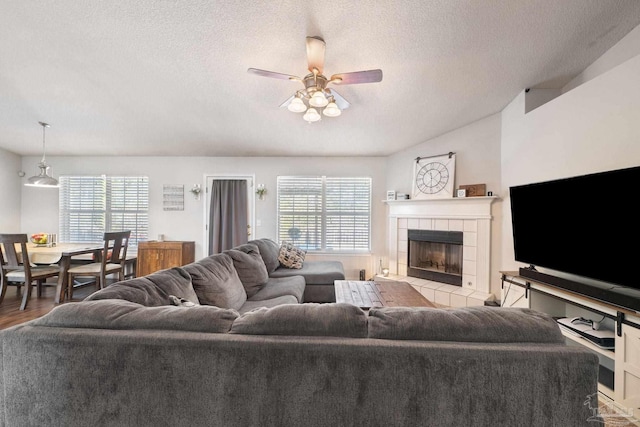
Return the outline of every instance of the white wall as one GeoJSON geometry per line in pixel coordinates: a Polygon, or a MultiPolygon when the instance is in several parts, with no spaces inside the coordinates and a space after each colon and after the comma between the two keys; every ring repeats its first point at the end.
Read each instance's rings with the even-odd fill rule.
{"type": "Polygon", "coordinates": [[[567,92],[623,63],[639,54],[640,54],[640,26],[637,26],[604,54],[566,85],[562,88],[562,92],[567,92]]]}
{"type": "MultiPolygon", "coordinates": [[[[456,153],[455,178],[455,188],[460,185],[486,183],[488,191],[493,191],[494,195],[501,197],[501,173],[500,158],[501,130],[501,114],[498,113],[417,145],[388,157],[387,164],[387,190],[394,190],[401,193],[411,193],[413,178],[413,165],[415,158],[443,154],[452,151],[456,153]]],[[[501,259],[502,203],[500,198],[492,204],[491,245],[491,276],[490,281],[492,293],[499,295],[500,285],[500,277],[498,273],[501,259]]]]}
{"type": "Polygon", "coordinates": [[[21,201],[21,188],[20,190],[21,178],[17,175],[21,168],[21,158],[17,155],[0,148],[0,198],[2,205],[0,212],[0,233],[15,233],[20,232],[20,223],[21,213],[20,209],[21,201]]]}
{"type": "MultiPolygon", "coordinates": [[[[502,113],[502,174],[503,214],[502,245],[503,251],[502,270],[512,270],[522,266],[514,261],[508,192],[510,186],[573,176],[640,165],[640,77],[640,54],[631,59],[603,73],[527,114],[524,113],[524,91],[502,113]]],[[[606,195],[594,195],[594,203],[606,203],[606,195]]],[[[635,183],[630,183],[630,190],[634,187],[635,183]]]]}
{"type": "MultiPolygon", "coordinates": [[[[197,182],[205,187],[204,176],[218,174],[255,175],[256,183],[265,185],[268,191],[265,200],[255,200],[256,219],[261,221],[261,227],[256,227],[254,238],[268,237],[275,239],[277,222],[276,213],[276,177],[282,175],[371,176],[373,183],[373,201],[384,199],[386,184],[385,158],[367,157],[350,158],[342,157],[302,158],[298,157],[92,157],[48,157],[54,177],[71,174],[145,175],[149,177],[150,193],[150,239],[162,233],[166,240],[192,240],[196,242],[196,259],[203,257],[204,227],[204,196],[197,202],[188,190],[197,182]],[[162,211],[162,192],[164,184],[185,185],[185,211],[162,211]]],[[[22,186],[22,232],[58,232],[58,190],[26,187],[22,186]]],[[[385,245],[385,210],[381,203],[374,202],[372,208],[372,253],[383,253],[385,245]]],[[[369,270],[372,263],[368,257],[346,257],[345,268],[351,278],[357,277],[357,271],[361,268],[369,270]]],[[[38,163],[39,159],[35,157],[24,157],[21,164],[25,170],[38,163]]]]}

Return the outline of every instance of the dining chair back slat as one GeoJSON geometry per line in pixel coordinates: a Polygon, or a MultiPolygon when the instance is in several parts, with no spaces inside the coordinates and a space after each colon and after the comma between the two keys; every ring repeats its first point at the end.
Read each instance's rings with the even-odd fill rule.
{"type": "Polygon", "coordinates": [[[10,284],[18,285],[18,291],[23,284],[25,288],[20,309],[24,311],[31,296],[33,282],[37,281],[37,286],[38,298],[42,293],[42,286],[44,281],[50,277],[54,277],[59,275],[59,268],[48,266],[40,267],[36,266],[32,268],[29,258],[27,247],[28,238],[26,234],[0,234],[0,268],[1,272],[0,277],[0,304],[4,299],[7,288],[10,284]],[[21,251],[16,251],[16,245],[19,245],[21,251]]]}
{"type": "Polygon", "coordinates": [[[68,285],[67,294],[70,300],[73,296],[74,284],[75,277],[95,277],[97,290],[106,287],[106,276],[110,274],[117,274],[119,280],[124,280],[124,267],[126,260],[126,256],[131,230],[117,232],[105,232],[103,236],[104,244],[103,249],[100,255],[100,260],[87,264],[79,265],[68,269],[68,285]]]}
{"type": "Polygon", "coordinates": [[[23,259],[29,264],[28,255],[25,249],[27,241],[27,234],[0,234],[0,242],[2,245],[2,251],[0,251],[0,259],[4,268],[15,269],[23,267],[21,259],[23,259]],[[19,244],[21,247],[20,256],[18,251],[16,251],[16,244],[19,244]]]}

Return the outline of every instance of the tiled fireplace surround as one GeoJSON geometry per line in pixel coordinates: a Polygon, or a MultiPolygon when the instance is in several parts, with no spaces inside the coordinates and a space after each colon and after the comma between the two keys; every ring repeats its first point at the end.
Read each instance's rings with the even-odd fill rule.
{"type": "Polygon", "coordinates": [[[490,301],[495,298],[490,292],[490,256],[491,204],[496,197],[471,197],[463,198],[387,201],[389,213],[389,241],[388,239],[390,279],[408,282],[428,299],[438,305],[457,307],[484,305],[485,301],[490,301]],[[408,229],[426,230],[463,231],[463,246],[462,287],[458,286],[407,276],[408,229]]]}

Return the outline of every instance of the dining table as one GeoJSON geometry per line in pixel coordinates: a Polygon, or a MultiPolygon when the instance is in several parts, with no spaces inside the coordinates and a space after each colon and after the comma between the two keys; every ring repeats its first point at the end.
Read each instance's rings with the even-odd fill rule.
{"type": "Polygon", "coordinates": [[[32,264],[49,265],[58,264],[60,269],[56,288],[55,303],[58,304],[64,301],[68,283],[68,270],[70,266],[72,258],[93,253],[92,259],[99,261],[104,247],[104,243],[57,243],[55,246],[51,245],[44,245],[28,244],[27,249],[29,256],[29,260],[32,264]]]}

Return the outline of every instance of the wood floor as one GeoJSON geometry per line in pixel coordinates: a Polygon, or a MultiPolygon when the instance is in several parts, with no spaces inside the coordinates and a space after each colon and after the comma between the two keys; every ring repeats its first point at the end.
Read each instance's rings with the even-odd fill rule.
{"type": "MultiPolygon", "coordinates": [[[[11,286],[7,289],[4,301],[0,305],[0,329],[4,329],[39,317],[47,313],[57,305],[54,303],[55,291],[55,283],[49,283],[44,287],[42,297],[37,297],[37,293],[35,287],[32,291],[32,295],[25,310],[19,310],[22,298],[22,294],[18,295],[16,287],[11,286]]],[[[70,302],[77,302],[82,300],[96,290],[95,285],[77,288],[74,292],[73,300],[70,302]]]]}

